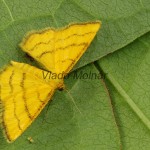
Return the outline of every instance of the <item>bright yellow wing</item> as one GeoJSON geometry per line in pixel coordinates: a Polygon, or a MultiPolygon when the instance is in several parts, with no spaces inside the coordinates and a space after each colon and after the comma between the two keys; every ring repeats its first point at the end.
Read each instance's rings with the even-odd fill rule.
{"type": "Polygon", "coordinates": [[[84,23],[72,24],[64,28],[56,30],[57,29],[47,29],[43,31],[38,32],[34,32],[28,35],[23,41],[20,45],[23,50],[24,51],[34,58],[43,65],[44,65],[46,69],[53,72],[54,73],[60,73],[64,72],[67,74],[72,68],[83,54],[86,50],[95,36],[100,27],[100,23],[101,22],[98,21],[94,22],[90,22],[84,23]]]}
{"type": "Polygon", "coordinates": [[[3,111],[1,112],[2,118],[2,123],[4,130],[6,136],[9,142],[13,141],[25,131],[25,130],[33,121],[38,115],[50,99],[55,91],[56,85],[53,85],[53,83],[48,83],[40,77],[40,69],[30,66],[26,64],[14,62],[11,63],[13,64],[9,66],[1,72],[0,77],[0,100],[1,106],[3,111]]]}

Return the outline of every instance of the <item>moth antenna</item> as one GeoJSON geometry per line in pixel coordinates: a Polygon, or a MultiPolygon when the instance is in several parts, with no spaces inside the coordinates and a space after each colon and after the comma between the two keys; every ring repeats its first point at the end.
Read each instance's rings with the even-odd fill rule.
{"type": "Polygon", "coordinates": [[[76,104],[74,99],[67,88],[65,86],[65,89],[64,89],[67,93],[71,100],[71,103],[72,101],[74,105],[80,114],[83,115],[82,113],[76,104]]]}
{"type": "Polygon", "coordinates": [[[45,122],[49,123],[46,119],[50,105],[50,103],[48,103],[47,106],[46,111],[44,115],[44,117],[42,121],[42,124],[45,120],[45,122]]]}

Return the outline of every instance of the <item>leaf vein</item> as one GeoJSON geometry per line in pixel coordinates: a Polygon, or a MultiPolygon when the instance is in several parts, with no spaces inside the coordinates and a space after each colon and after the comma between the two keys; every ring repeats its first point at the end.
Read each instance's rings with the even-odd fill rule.
{"type": "Polygon", "coordinates": [[[2,0],[2,1],[6,7],[10,16],[12,22],[14,22],[15,21],[11,11],[5,0],[2,0]]]}

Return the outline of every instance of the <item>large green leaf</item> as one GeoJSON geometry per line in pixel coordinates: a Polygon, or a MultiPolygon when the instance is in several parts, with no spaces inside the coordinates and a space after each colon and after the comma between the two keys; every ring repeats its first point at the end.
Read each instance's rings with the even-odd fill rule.
{"type": "MultiPolygon", "coordinates": [[[[43,148],[48,150],[50,149],[55,150],[62,149],[70,149],[74,150],[81,149],[93,149],[97,150],[102,149],[119,149],[120,145],[120,141],[118,129],[115,120],[112,110],[109,98],[99,79],[95,80],[87,79],[80,78],[75,80],[74,76],[77,75],[73,73],[67,80],[66,85],[69,89],[69,95],[66,91],[62,92],[58,92],[53,99],[48,108],[45,108],[45,110],[26,132],[12,144],[6,144],[6,140],[1,140],[0,148],[9,150],[16,149],[41,149],[43,148]],[[35,142],[31,145],[27,139],[27,138],[31,136],[35,142]]],[[[94,66],[88,66],[82,69],[83,73],[87,73],[90,72],[98,74],[98,72],[94,66]]],[[[78,76],[80,74],[80,70],[77,73],[78,76]]]]}
{"type": "Polygon", "coordinates": [[[6,63],[12,59],[20,61],[29,61],[24,57],[24,53],[21,53],[18,45],[22,39],[25,33],[33,30],[40,29],[51,26],[58,27],[66,25],[72,22],[79,22],[97,20],[102,20],[102,28],[98,35],[95,39],[91,46],[78,65],[78,67],[82,66],[98,59],[124,46],[143,34],[150,30],[150,20],[148,19],[150,15],[149,6],[150,8],[149,0],[138,1],[136,0],[129,1],[123,0],[116,1],[108,0],[104,2],[101,0],[92,0],[94,1],[86,0],[82,1],[76,0],[45,0],[41,1],[37,0],[25,0],[27,1],[19,0],[2,0],[0,3],[0,38],[0,48],[2,52],[3,61],[1,61],[1,65],[6,63]]]}
{"type": "MultiPolygon", "coordinates": [[[[149,54],[148,56],[149,46],[148,41],[150,36],[146,33],[150,30],[150,5],[149,0],[134,0],[130,1],[122,0],[115,1],[109,0],[45,0],[41,1],[37,0],[1,0],[0,5],[0,66],[6,65],[10,60],[14,60],[23,62],[34,63],[22,52],[18,46],[25,33],[33,30],[42,29],[49,26],[56,27],[61,27],[73,22],[80,22],[98,20],[102,20],[102,28],[99,32],[86,53],[81,59],[75,68],[79,68],[84,65],[97,60],[110,53],[115,52],[106,57],[99,62],[100,66],[104,72],[108,73],[108,78],[111,82],[106,85],[104,80],[97,79],[93,80],[89,79],[74,79],[73,77],[75,72],[72,73],[69,79],[65,79],[66,85],[70,92],[69,96],[66,91],[56,93],[51,103],[34,122],[27,131],[12,144],[7,144],[1,133],[0,140],[0,148],[5,150],[28,149],[78,149],[82,150],[101,149],[105,150],[110,149],[118,150],[123,148],[126,149],[149,149],[149,131],[146,127],[146,124],[139,115],[129,102],[134,101],[140,113],[142,113],[149,122],[148,116],[149,112],[148,105],[148,78],[149,70],[144,63],[148,64],[149,54]],[[126,102],[121,96],[128,95],[130,100],[126,102]],[[31,136],[35,142],[30,144],[27,138],[31,136]],[[122,90],[118,92],[115,90],[119,87],[122,90]],[[143,96],[144,102],[138,99],[143,96]],[[134,44],[127,46],[131,41],[134,44]],[[137,38],[145,34],[146,35],[141,38],[137,38]],[[124,49],[119,48],[126,46],[124,49]],[[139,72],[139,76],[135,73],[139,72]],[[116,52],[114,51],[119,50],[121,51],[116,52]],[[144,79],[147,84],[145,85],[144,79]]],[[[82,71],[86,73],[92,72],[96,74],[100,72],[92,65],[79,69],[77,73],[82,71]]]]}
{"type": "Polygon", "coordinates": [[[131,44],[119,51],[99,61],[99,63],[102,69],[107,75],[108,83],[108,87],[112,97],[116,116],[120,131],[122,144],[124,149],[130,150],[138,150],[142,149],[146,150],[150,149],[150,144],[148,139],[150,138],[150,42],[150,33],[148,33],[131,44]]]}

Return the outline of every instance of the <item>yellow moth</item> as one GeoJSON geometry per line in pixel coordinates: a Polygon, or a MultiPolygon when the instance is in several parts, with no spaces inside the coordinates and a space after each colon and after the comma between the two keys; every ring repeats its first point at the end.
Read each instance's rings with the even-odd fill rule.
{"type": "Polygon", "coordinates": [[[51,72],[56,74],[56,75],[64,73],[63,77],[70,72],[73,67],[86,50],[95,36],[99,29],[101,24],[98,20],[94,22],[90,22],[71,24],[63,28],[57,29],[49,28],[41,31],[33,32],[27,35],[23,40],[20,45],[23,51],[27,53],[41,64],[43,65],[45,70],[42,70],[24,63],[15,62],[13,61],[1,72],[0,77],[0,103],[3,110],[1,114],[2,118],[2,123],[4,132],[9,143],[17,139],[35,119],[46,105],[53,95],[56,89],[60,89],[64,88],[63,78],[43,78],[43,73],[51,72]]]}

